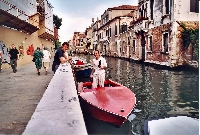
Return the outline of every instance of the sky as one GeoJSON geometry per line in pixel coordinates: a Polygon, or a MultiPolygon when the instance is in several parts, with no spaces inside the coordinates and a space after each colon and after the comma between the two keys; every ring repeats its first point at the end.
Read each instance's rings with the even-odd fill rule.
{"type": "Polygon", "coordinates": [[[97,19],[97,17],[101,20],[101,16],[104,12],[106,9],[114,7],[124,5],[132,5],[137,6],[138,0],[48,0],[54,8],[53,9],[53,13],[55,14],[60,18],[62,18],[62,25],[59,30],[60,42],[62,43],[66,41],[71,40],[74,32],[85,32],[86,28],[90,27],[92,22],[93,17],[95,22],[97,19]]]}

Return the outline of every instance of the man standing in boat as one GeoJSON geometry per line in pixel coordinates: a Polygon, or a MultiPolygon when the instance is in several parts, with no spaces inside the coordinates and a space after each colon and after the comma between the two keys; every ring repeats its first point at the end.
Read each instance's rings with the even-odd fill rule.
{"type": "Polygon", "coordinates": [[[90,75],[90,78],[93,78],[93,82],[92,86],[93,88],[97,88],[98,84],[99,84],[100,87],[104,87],[105,75],[105,68],[107,68],[107,63],[105,59],[104,57],[103,59],[102,55],[101,57],[99,51],[97,50],[95,50],[94,53],[95,58],[93,60],[93,66],[92,71],[90,75]]]}

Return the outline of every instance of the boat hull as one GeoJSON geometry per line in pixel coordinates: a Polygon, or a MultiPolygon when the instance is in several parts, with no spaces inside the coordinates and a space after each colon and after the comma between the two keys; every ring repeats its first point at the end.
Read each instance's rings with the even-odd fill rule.
{"type": "Polygon", "coordinates": [[[136,99],[135,96],[132,91],[125,87],[113,81],[109,80],[108,80],[104,82],[106,86],[110,85],[113,87],[99,87],[94,89],[90,88],[86,88],[86,86],[92,87],[91,86],[92,82],[81,83],[79,84],[78,89],[80,93],[80,96],[81,100],[89,113],[94,117],[100,120],[104,121],[117,127],[121,127],[124,122],[127,121],[128,117],[131,113],[136,103],[136,99]]]}
{"type": "Polygon", "coordinates": [[[74,65],[74,70],[77,77],[85,77],[86,75],[86,77],[90,76],[92,69],[92,65],[89,63],[84,63],[84,65],[74,65]]]}
{"type": "Polygon", "coordinates": [[[127,119],[127,118],[119,116],[116,116],[115,114],[107,112],[103,110],[88,103],[82,99],[82,102],[85,108],[86,106],[87,110],[90,114],[92,116],[99,120],[106,122],[118,128],[122,126],[125,121],[126,123],[127,119]]]}
{"type": "Polygon", "coordinates": [[[93,69],[89,67],[87,68],[75,68],[75,73],[77,77],[79,77],[86,76],[84,77],[90,76],[92,70],[93,69]]]}

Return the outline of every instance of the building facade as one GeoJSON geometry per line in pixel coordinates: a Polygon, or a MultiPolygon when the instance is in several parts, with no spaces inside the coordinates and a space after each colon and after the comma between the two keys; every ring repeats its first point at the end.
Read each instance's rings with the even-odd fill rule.
{"type": "Polygon", "coordinates": [[[97,49],[101,51],[104,55],[110,56],[114,56],[147,63],[166,66],[171,68],[188,64],[198,68],[198,58],[196,54],[195,55],[195,50],[192,44],[188,45],[190,47],[186,48],[183,46],[184,42],[182,36],[184,29],[199,29],[199,24],[198,20],[199,16],[199,4],[198,0],[186,0],[182,1],[166,0],[138,0],[138,6],[123,5],[117,7],[109,8],[101,15],[101,19],[95,22],[93,21],[91,25],[92,29],[92,35],[93,49],[97,49]]]}
{"type": "Polygon", "coordinates": [[[120,47],[117,43],[120,33],[121,34],[128,30],[129,25],[132,20],[137,16],[137,6],[126,5],[122,5],[117,7],[109,8],[101,15],[101,19],[100,26],[97,31],[98,46],[97,47],[102,53],[103,54],[108,56],[119,55],[120,57],[120,47]]]}
{"type": "MultiPolygon", "coordinates": [[[[137,38],[135,43],[139,51],[137,56],[132,58],[138,60],[138,56],[141,61],[170,67],[174,67],[183,65],[186,63],[196,63],[197,61],[196,59],[192,59],[191,55],[194,55],[194,52],[184,49],[182,41],[182,29],[180,25],[182,23],[184,23],[186,27],[198,28],[198,13],[197,8],[198,4],[193,2],[196,0],[175,1],[171,0],[139,0],[138,5],[138,19],[133,21],[131,29],[135,32],[133,34],[137,38]]],[[[188,49],[191,50],[191,48],[188,49]]]]}
{"type": "Polygon", "coordinates": [[[19,55],[18,65],[23,65],[31,62],[32,58],[32,56],[31,56],[36,48],[39,47],[41,48],[46,47],[53,53],[54,43],[55,40],[53,22],[53,6],[46,0],[23,0],[19,1],[13,0],[4,0],[0,1],[0,32],[1,30],[0,39],[0,49],[3,53],[4,58],[4,62],[2,66],[2,68],[7,68],[11,66],[9,65],[10,61],[8,56],[8,52],[12,44],[16,44],[15,45],[18,50],[20,54],[19,55]]]}
{"type": "Polygon", "coordinates": [[[76,53],[84,53],[86,49],[87,40],[86,37],[85,32],[74,32],[73,39],[72,38],[74,48],[75,48],[76,53]]]}
{"type": "Polygon", "coordinates": [[[88,52],[92,52],[93,48],[93,44],[92,35],[92,28],[90,25],[88,29],[87,27],[85,31],[86,39],[85,38],[86,42],[86,48],[88,52]]]}
{"type": "Polygon", "coordinates": [[[94,23],[94,18],[92,18],[92,22],[91,26],[92,30],[92,46],[93,50],[96,50],[98,45],[98,39],[99,41],[98,36],[98,30],[100,26],[101,20],[99,20],[98,16],[97,19],[94,23]]]}

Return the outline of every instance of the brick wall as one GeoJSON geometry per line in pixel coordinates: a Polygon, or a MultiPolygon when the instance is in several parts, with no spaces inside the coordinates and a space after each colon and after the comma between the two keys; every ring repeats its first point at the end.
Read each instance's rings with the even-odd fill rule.
{"type": "MultiPolygon", "coordinates": [[[[146,55],[146,60],[156,61],[161,62],[167,62],[170,58],[168,53],[163,53],[162,50],[162,41],[163,43],[162,38],[163,32],[168,32],[170,38],[170,24],[164,24],[164,25],[156,27],[151,29],[152,37],[152,52],[148,52],[146,55]]],[[[171,40],[170,39],[169,37],[169,44],[170,44],[171,40]]],[[[169,52],[171,50],[169,45],[169,52]]],[[[148,41],[147,39],[146,41],[148,41]]],[[[146,49],[147,51],[147,48],[146,49]]]]}
{"type": "MultiPolygon", "coordinates": [[[[177,40],[178,38],[177,42],[177,46],[180,47],[180,51],[179,54],[183,63],[188,63],[189,61],[196,60],[196,59],[194,56],[192,60],[192,54],[194,54],[194,50],[192,49],[192,45],[189,46],[188,49],[186,49],[183,47],[182,40],[182,34],[183,28],[180,26],[177,27],[178,32],[176,36],[177,40]]],[[[190,22],[186,21],[188,22],[182,22],[185,24],[186,28],[192,28],[194,29],[199,28],[199,22],[190,22]]]]}

